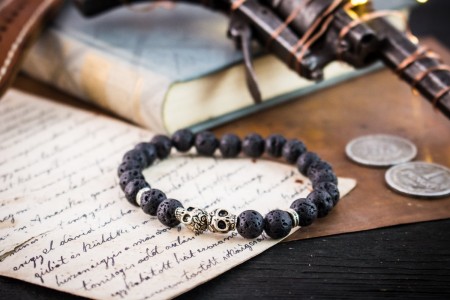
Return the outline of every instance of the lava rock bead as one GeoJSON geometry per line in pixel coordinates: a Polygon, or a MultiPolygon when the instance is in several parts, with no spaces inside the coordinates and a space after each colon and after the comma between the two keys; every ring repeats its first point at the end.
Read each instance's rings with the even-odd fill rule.
{"type": "Polygon", "coordinates": [[[135,149],[140,150],[145,154],[147,161],[147,163],[146,167],[147,167],[153,164],[153,163],[156,159],[157,158],[156,149],[155,145],[147,142],[143,142],[138,144],[135,146],[135,149]]]}
{"type": "Polygon", "coordinates": [[[150,188],[150,185],[143,179],[135,179],[131,181],[125,186],[124,192],[126,199],[132,204],[136,206],[138,206],[136,202],[136,196],[140,189],[147,187],[150,188]]]}
{"type": "Polygon", "coordinates": [[[328,163],[322,160],[317,160],[319,161],[314,161],[309,167],[307,171],[307,175],[309,179],[310,176],[314,176],[314,173],[318,173],[324,171],[324,170],[328,170],[333,171],[332,166],[328,163]]]}
{"type": "Polygon", "coordinates": [[[298,157],[307,151],[307,149],[304,143],[296,139],[291,139],[284,144],[282,151],[282,155],[288,163],[293,164],[297,161],[298,157]]]}
{"type": "Polygon", "coordinates": [[[133,170],[128,170],[122,173],[122,174],[119,179],[119,183],[122,190],[124,190],[127,184],[131,181],[135,179],[144,179],[144,178],[140,170],[141,169],[131,169],[133,170]]]}
{"type": "Polygon", "coordinates": [[[119,166],[117,172],[117,173],[119,177],[126,171],[136,169],[142,170],[140,163],[139,165],[139,162],[132,160],[124,162],[122,162],[119,166]]]}
{"type": "Polygon", "coordinates": [[[159,221],[163,224],[169,227],[174,227],[181,223],[180,222],[175,216],[175,212],[176,208],[180,207],[184,207],[183,206],[178,200],[172,199],[166,199],[161,202],[158,207],[157,212],[157,216],[159,221]]]}
{"type": "Polygon", "coordinates": [[[166,194],[161,191],[157,189],[151,189],[151,190],[143,192],[141,196],[140,203],[140,205],[143,211],[147,214],[154,216],[156,216],[158,207],[161,203],[162,202],[167,199],[166,194]]]}
{"type": "Polygon", "coordinates": [[[314,190],[308,195],[306,199],[313,202],[317,207],[318,214],[317,212],[318,219],[326,216],[332,210],[333,206],[333,202],[331,196],[324,190],[314,190]]]}
{"type": "Polygon", "coordinates": [[[257,158],[261,156],[264,152],[265,144],[264,139],[258,134],[253,133],[248,135],[244,138],[242,145],[242,149],[245,155],[252,158],[257,158]]]}
{"type": "Polygon", "coordinates": [[[282,151],[284,146],[286,142],[286,140],[282,135],[278,134],[273,134],[266,138],[265,144],[265,148],[266,152],[269,156],[275,157],[279,157],[282,155],[282,151]]]}
{"type": "Polygon", "coordinates": [[[253,239],[261,235],[264,229],[264,219],[262,215],[256,211],[252,210],[246,210],[241,213],[237,218],[236,229],[241,236],[249,239],[253,239]]]}
{"type": "Polygon", "coordinates": [[[185,129],[180,129],[173,134],[171,139],[172,141],[173,146],[180,152],[186,152],[190,150],[190,149],[194,144],[195,137],[191,130],[185,129]]]}
{"type": "Polygon", "coordinates": [[[330,182],[336,184],[337,184],[337,178],[333,171],[331,170],[321,170],[321,171],[310,174],[312,175],[308,177],[311,181],[314,189],[316,189],[316,187],[319,183],[324,182],[330,182]]]}
{"type": "Polygon", "coordinates": [[[273,210],[266,215],[264,219],[264,230],[266,234],[270,237],[274,239],[279,239],[287,236],[292,228],[292,220],[288,212],[280,210],[273,210]]]}
{"type": "Polygon", "coordinates": [[[208,131],[204,131],[196,134],[195,139],[195,147],[197,151],[198,154],[206,156],[212,156],[218,147],[219,146],[219,142],[213,133],[208,131]]]}
{"type": "Polygon", "coordinates": [[[318,211],[317,207],[314,202],[305,198],[301,198],[296,200],[291,204],[290,208],[297,212],[297,213],[299,217],[299,226],[305,227],[310,225],[316,220],[318,215],[318,211]]]}
{"type": "Polygon", "coordinates": [[[140,167],[143,168],[147,167],[147,159],[143,151],[142,151],[138,149],[134,149],[127,151],[124,155],[122,161],[124,162],[133,160],[139,163],[140,167]]]}
{"type": "Polygon", "coordinates": [[[308,151],[300,155],[297,161],[297,167],[301,174],[307,176],[307,172],[310,165],[315,162],[320,160],[319,156],[316,153],[308,151]]]}
{"type": "Polygon", "coordinates": [[[237,135],[233,134],[227,134],[223,135],[220,141],[219,149],[221,153],[224,158],[233,158],[238,156],[241,150],[241,145],[242,147],[241,141],[237,135]]]}
{"type": "Polygon", "coordinates": [[[337,204],[340,198],[340,193],[338,189],[337,185],[331,182],[321,182],[314,188],[318,190],[326,190],[331,197],[333,202],[334,207],[337,204]]]}
{"type": "Polygon", "coordinates": [[[172,142],[171,141],[167,136],[161,135],[157,135],[152,138],[151,143],[155,146],[156,150],[157,157],[160,159],[164,159],[168,157],[171,151],[172,146],[172,142]]]}

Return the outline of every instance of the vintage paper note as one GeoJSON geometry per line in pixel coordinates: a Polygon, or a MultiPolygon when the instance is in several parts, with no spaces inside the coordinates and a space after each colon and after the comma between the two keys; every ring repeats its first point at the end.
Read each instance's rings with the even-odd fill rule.
{"type": "MultiPolygon", "coordinates": [[[[196,235],[184,227],[166,228],[154,217],[146,215],[126,201],[117,183],[116,169],[124,152],[140,141],[149,139],[153,134],[115,120],[50,102],[11,90],[0,103],[0,207],[0,274],[91,298],[114,299],[154,299],[174,297],[228,270],[279,242],[262,236],[254,240],[246,240],[234,233],[223,235],[206,234],[196,235]]],[[[295,198],[306,196],[311,188],[307,179],[300,175],[292,166],[264,160],[206,158],[175,154],[169,159],[161,162],[143,172],[152,187],[162,189],[169,197],[181,200],[185,206],[191,205],[209,209],[224,208],[234,212],[240,212],[246,209],[256,209],[263,214],[275,208],[287,208],[295,198]]],[[[355,180],[339,178],[339,188],[342,194],[348,193],[355,185],[355,180]]]]}

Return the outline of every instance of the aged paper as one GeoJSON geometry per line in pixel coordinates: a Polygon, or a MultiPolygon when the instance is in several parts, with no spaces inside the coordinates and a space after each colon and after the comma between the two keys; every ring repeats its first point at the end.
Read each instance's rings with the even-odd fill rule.
{"type": "MultiPolygon", "coordinates": [[[[124,152],[138,142],[152,137],[150,133],[115,120],[50,102],[11,90],[0,103],[0,208],[0,274],[91,298],[114,299],[157,299],[174,297],[216,276],[271,247],[278,242],[262,236],[254,240],[246,240],[234,233],[223,235],[208,234],[196,235],[184,227],[166,228],[154,217],[150,217],[127,202],[117,184],[116,168],[124,152]]],[[[306,179],[291,166],[266,160],[204,158],[174,154],[171,159],[160,162],[143,173],[152,187],[164,190],[169,197],[181,200],[185,206],[198,206],[206,209],[225,208],[233,212],[240,212],[246,209],[256,209],[263,214],[275,208],[287,208],[294,199],[307,195],[311,187],[306,179]]],[[[355,180],[339,178],[341,194],[347,194],[355,185],[355,180]]]]}

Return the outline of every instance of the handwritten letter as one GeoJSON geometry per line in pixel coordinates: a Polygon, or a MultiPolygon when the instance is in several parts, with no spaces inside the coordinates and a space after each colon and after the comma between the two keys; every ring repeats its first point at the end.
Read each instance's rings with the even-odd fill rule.
{"type": "MultiPolygon", "coordinates": [[[[253,240],[242,239],[236,232],[223,235],[207,233],[196,235],[183,226],[166,228],[154,217],[150,217],[126,201],[117,183],[116,168],[124,152],[140,141],[150,139],[152,134],[121,122],[12,91],[0,102],[0,208],[0,274],[91,298],[114,299],[154,299],[174,297],[220,274],[269,248],[278,242],[263,235],[253,240]]],[[[311,188],[309,182],[292,167],[284,164],[263,160],[206,158],[175,154],[169,159],[158,163],[143,173],[152,187],[161,189],[171,198],[179,199],[185,206],[194,206],[206,209],[224,208],[236,213],[249,209],[255,209],[264,214],[275,208],[287,208],[294,199],[308,195],[311,188]]],[[[345,194],[355,186],[354,180],[339,178],[340,194],[345,194]]]]}

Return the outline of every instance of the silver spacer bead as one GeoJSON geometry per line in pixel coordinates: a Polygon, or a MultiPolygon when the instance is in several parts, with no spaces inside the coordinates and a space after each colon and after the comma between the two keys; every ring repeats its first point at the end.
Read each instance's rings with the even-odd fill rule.
{"type": "Polygon", "coordinates": [[[299,221],[300,219],[298,213],[293,209],[290,208],[286,210],[290,215],[293,221],[292,228],[299,226],[299,221]]]}
{"type": "Polygon", "coordinates": [[[145,188],[140,189],[136,195],[136,199],[135,199],[137,204],[139,205],[137,206],[141,206],[141,198],[143,193],[151,190],[151,188],[147,187],[143,187],[145,188]]]}

